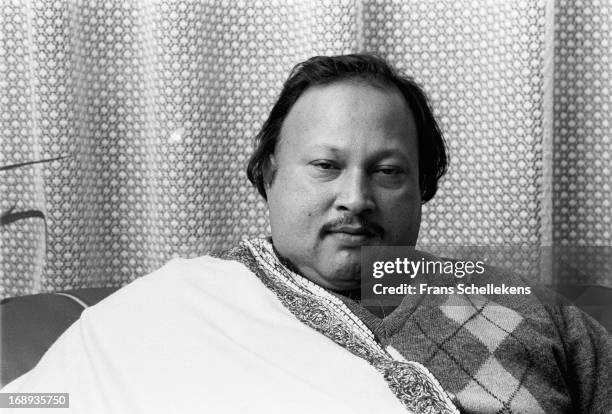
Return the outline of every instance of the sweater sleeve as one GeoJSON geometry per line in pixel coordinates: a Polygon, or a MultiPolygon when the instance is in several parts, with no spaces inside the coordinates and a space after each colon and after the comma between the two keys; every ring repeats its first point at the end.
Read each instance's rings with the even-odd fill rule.
{"type": "Polygon", "coordinates": [[[570,391],[574,407],[574,412],[587,413],[607,413],[612,412],[612,335],[594,319],[575,306],[563,305],[559,307],[561,319],[559,326],[565,349],[566,371],[565,380],[570,391]]]}

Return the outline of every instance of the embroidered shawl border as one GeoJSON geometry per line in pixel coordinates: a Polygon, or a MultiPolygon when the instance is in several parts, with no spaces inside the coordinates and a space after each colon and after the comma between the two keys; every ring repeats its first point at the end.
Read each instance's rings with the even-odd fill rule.
{"type": "Polygon", "coordinates": [[[278,258],[271,243],[265,239],[255,239],[242,242],[241,246],[229,252],[226,256],[245,264],[279,299],[300,321],[326,336],[355,355],[366,360],[381,373],[392,391],[410,413],[431,413],[460,414],[435,377],[420,363],[406,360],[399,352],[390,346],[385,349],[377,342],[374,335],[357,316],[352,313],[342,301],[324,289],[287,268],[278,258]]]}

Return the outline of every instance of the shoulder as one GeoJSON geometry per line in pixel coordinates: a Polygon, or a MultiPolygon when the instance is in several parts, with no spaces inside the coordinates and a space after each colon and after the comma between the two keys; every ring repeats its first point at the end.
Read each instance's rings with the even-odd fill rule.
{"type": "Polygon", "coordinates": [[[157,270],[133,281],[82,313],[81,320],[88,321],[103,319],[119,323],[138,320],[151,320],[150,316],[158,314],[162,317],[167,318],[194,305],[199,305],[206,298],[233,302],[245,292],[259,289],[261,284],[243,264],[228,257],[203,256],[189,259],[179,258],[173,259],[157,270]]]}

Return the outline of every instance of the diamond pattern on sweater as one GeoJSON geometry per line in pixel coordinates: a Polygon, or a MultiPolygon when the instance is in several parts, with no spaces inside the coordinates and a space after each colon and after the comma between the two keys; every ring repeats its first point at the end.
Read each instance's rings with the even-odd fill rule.
{"type": "Polygon", "coordinates": [[[523,319],[518,313],[513,310],[492,302],[480,295],[468,297],[462,296],[450,296],[448,300],[441,307],[442,312],[449,318],[454,320],[466,329],[486,346],[492,354],[506,338],[518,325],[523,319]]]}
{"type": "Polygon", "coordinates": [[[456,396],[463,407],[471,412],[528,413],[544,413],[538,403],[529,391],[514,377],[504,369],[495,357],[490,357],[480,369],[473,380],[459,393],[456,396]],[[482,384],[486,384],[485,388],[482,384]],[[494,411],[490,410],[494,407],[494,411]]]}
{"type": "Polygon", "coordinates": [[[440,308],[444,315],[459,324],[460,329],[465,329],[477,340],[486,346],[490,354],[480,367],[476,368],[475,373],[469,383],[456,395],[462,407],[472,412],[523,413],[544,413],[531,393],[522,384],[529,371],[526,367],[519,379],[505,369],[496,357],[494,353],[503,342],[512,336],[514,331],[524,318],[513,310],[498,304],[480,295],[466,296],[452,295],[440,308]]]}

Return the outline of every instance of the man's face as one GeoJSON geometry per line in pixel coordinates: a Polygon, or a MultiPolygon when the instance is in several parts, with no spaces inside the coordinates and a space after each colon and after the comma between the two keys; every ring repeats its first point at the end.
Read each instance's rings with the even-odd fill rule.
{"type": "Polygon", "coordinates": [[[313,87],[306,90],[293,106],[283,124],[280,138],[271,161],[272,178],[268,180],[267,195],[273,243],[280,255],[291,262],[301,274],[316,283],[330,289],[343,290],[360,286],[360,247],[364,245],[414,245],[417,239],[421,216],[421,202],[419,184],[417,131],[412,113],[400,92],[394,87],[378,87],[355,81],[342,81],[333,84],[313,87]]]}

